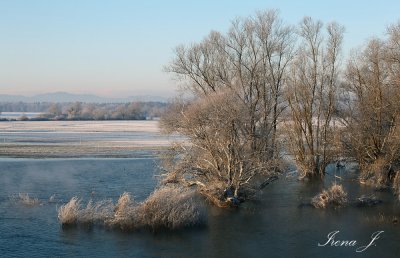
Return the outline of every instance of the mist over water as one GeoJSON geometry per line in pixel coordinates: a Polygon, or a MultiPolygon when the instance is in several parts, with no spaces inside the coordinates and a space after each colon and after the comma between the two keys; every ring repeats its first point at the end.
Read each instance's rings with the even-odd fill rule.
{"type": "Polygon", "coordinates": [[[70,159],[66,160],[58,159],[35,160],[31,159],[0,159],[0,254],[26,256],[32,254],[47,255],[49,252],[57,256],[63,254],[63,249],[69,246],[61,243],[60,235],[61,229],[57,217],[57,207],[65,203],[73,196],[78,196],[86,201],[90,199],[96,200],[111,199],[117,199],[122,192],[128,191],[139,200],[143,199],[153,191],[156,181],[153,175],[156,169],[156,160],[152,159],[70,159]],[[28,206],[18,200],[19,193],[27,193],[32,198],[36,198],[40,201],[40,205],[28,206]]]}
{"type": "Polygon", "coordinates": [[[397,241],[400,237],[400,226],[392,223],[389,219],[400,214],[400,208],[390,192],[376,191],[372,188],[360,185],[351,179],[357,178],[354,170],[345,175],[341,174],[345,179],[342,183],[351,201],[363,194],[374,194],[384,202],[376,207],[363,208],[351,206],[335,209],[315,209],[301,203],[309,203],[312,197],[324,188],[328,188],[334,180],[333,173],[328,177],[323,184],[299,182],[294,178],[282,178],[265,188],[259,201],[245,203],[237,210],[223,210],[208,206],[208,221],[206,227],[187,229],[175,231],[159,231],[155,233],[149,230],[142,230],[126,232],[116,229],[99,226],[78,225],[74,227],[62,227],[57,218],[57,208],[66,203],[75,195],[85,204],[90,200],[97,201],[110,200],[115,204],[123,192],[130,192],[135,201],[143,201],[152,193],[157,183],[154,174],[158,174],[156,158],[136,159],[0,159],[0,255],[6,257],[14,256],[23,257],[45,256],[104,257],[128,256],[133,257],[320,257],[346,257],[357,255],[354,247],[317,247],[318,243],[326,242],[327,233],[339,229],[338,240],[356,240],[363,244],[369,242],[372,233],[379,230],[385,231],[376,244],[357,256],[364,257],[399,257],[400,249],[397,241]],[[29,206],[24,201],[27,197],[38,201],[29,206]],[[382,213],[390,221],[381,221],[382,213]]]}

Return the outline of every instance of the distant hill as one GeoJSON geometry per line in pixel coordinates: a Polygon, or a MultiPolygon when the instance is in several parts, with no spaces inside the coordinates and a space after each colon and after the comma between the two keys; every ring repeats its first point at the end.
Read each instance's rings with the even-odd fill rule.
{"type": "Polygon", "coordinates": [[[160,96],[146,95],[131,96],[124,98],[113,98],[103,97],[91,94],[76,94],[65,92],[55,92],[49,93],[35,95],[30,97],[19,95],[14,95],[0,94],[0,102],[25,102],[29,103],[38,102],[56,102],[60,103],[67,102],[74,102],[99,103],[121,103],[137,101],[147,102],[151,101],[158,102],[167,102],[169,98],[160,96]]]}

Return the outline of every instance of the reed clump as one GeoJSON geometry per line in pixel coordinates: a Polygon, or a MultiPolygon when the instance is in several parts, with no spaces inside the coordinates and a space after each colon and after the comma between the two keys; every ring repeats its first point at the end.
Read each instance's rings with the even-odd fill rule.
{"type": "Polygon", "coordinates": [[[139,219],[142,221],[142,225],[148,226],[154,230],[160,228],[176,229],[200,225],[205,223],[206,217],[206,211],[202,201],[197,195],[195,190],[177,186],[164,186],[154,191],[144,202],[140,204],[137,210],[139,219]]]}
{"type": "Polygon", "coordinates": [[[347,204],[348,200],[347,199],[347,194],[341,185],[335,183],[327,190],[322,190],[322,192],[318,194],[314,197],[312,198],[311,203],[315,208],[326,208],[329,206],[342,206],[346,204],[347,204]]]}
{"type": "Polygon", "coordinates": [[[136,202],[130,194],[126,192],[121,195],[115,205],[110,201],[105,201],[97,202],[89,201],[87,205],[83,206],[81,200],[74,196],[67,204],[61,206],[58,210],[58,219],[62,225],[93,224],[100,224],[125,230],[133,230],[143,228],[148,228],[154,230],[163,229],[177,229],[201,225],[206,222],[206,210],[202,201],[197,195],[195,190],[190,189],[174,185],[169,185],[156,189],[144,202],[136,202]]]}
{"type": "Polygon", "coordinates": [[[19,203],[26,206],[33,206],[40,205],[41,203],[39,199],[35,197],[31,197],[28,193],[18,193],[18,195],[14,195],[14,196],[10,198],[12,199],[17,203],[19,203]]]}
{"type": "Polygon", "coordinates": [[[78,221],[80,208],[80,200],[76,197],[72,197],[70,201],[66,204],[61,206],[58,210],[58,218],[62,225],[70,225],[74,224],[78,221]]]}

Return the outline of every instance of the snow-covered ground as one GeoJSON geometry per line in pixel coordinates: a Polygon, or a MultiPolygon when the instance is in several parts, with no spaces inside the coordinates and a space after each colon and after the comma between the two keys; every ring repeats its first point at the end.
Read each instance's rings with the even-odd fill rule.
{"type": "Polygon", "coordinates": [[[98,155],[103,156],[130,156],[132,151],[145,150],[154,150],[169,146],[174,141],[183,140],[178,136],[168,136],[161,134],[157,121],[14,121],[10,122],[0,122],[0,156],[26,156],[31,157],[40,156],[53,157],[98,155]]]}

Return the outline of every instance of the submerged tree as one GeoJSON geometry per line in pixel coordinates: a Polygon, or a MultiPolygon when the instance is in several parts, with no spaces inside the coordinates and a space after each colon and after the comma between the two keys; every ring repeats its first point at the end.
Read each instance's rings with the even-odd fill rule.
{"type": "Polygon", "coordinates": [[[190,143],[179,147],[180,158],[175,164],[169,176],[173,175],[174,180],[195,182],[203,193],[219,205],[223,205],[226,197],[238,198],[242,195],[256,189],[261,176],[266,174],[271,175],[278,170],[279,150],[277,143],[277,124],[283,108],[282,101],[282,89],[286,70],[294,55],[294,29],[286,25],[280,20],[276,11],[259,12],[253,17],[233,21],[229,32],[225,35],[214,31],[200,43],[189,46],[181,46],[176,49],[176,56],[166,70],[174,74],[185,83],[185,88],[195,96],[193,103],[179,102],[172,107],[172,112],[163,118],[162,123],[167,131],[179,133],[188,137],[190,143]]]}
{"type": "Polygon", "coordinates": [[[383,41],[373,39],[366,48],[348,62],[345,74],[341,74],[340,57],[344,28],[336,23],[323,24],[308,17],[304,18],[297,29],[282,22],[276,11],[267,11],[248,18],[240,18],[233,21],[228,33],[212,32],[201,42],[187,46],[179,46],[171,63],[166,67],[167,71],[174,74],[183,84],[183,89],[194,97],[192,101],[179,100],[172,104],[160,122],[167,133],[178,133],[189,138],[186,143],[175,146],[171,151],[166,182],[184,183],[188,185],[197,185],[199,190],[218,205],[225,205],[227,199],[235,201],[254,192],[263,180],[273,177],[282,164],[281,154],[286,153],[292,154],[301,177],[322,177],[328,164],[337,159],[340,154],[356,158],[359,163],[365,179],[371,179],[380,183],[393,182],[400,193],[400,173],[395,172],[400,169],[400,132],[398,128],[400,87],[400,24],[394,25],[388,29],[389,38],[383,41]],[[281,147],[283,139],[287,142],[285,152],[281,147]]]}
{"type": "Polygon", "coordinates": [[[291,66],[290,73],[288,76],[286,93],[289,109],[289,118],[286,122],[286,127],[289,141],[288,142],[289,151],[294,155],[294,159],[302,177],[309,177],[322,176],[325,172],[326,167],[333,159],[336,151],[334,136],[335,127],[332,122],[333,116],[336,108],[337,98],[339,57],[344,28],[334,22],[327,25],[327,33],[323,33],[323,24],[319,21],[313,21],[311,18],[307,17],[302,20],[298,33],[302,40],[295,59],[291,66]]]}
{"type": "Polygon", "coordinates": [[[400,169],[400,142],[399,117],[400,105],[399,101],[400,93],[400,24],[391,26],[388,30],[389,38],[385,40],[374,39],[370,40],[363,50],[355,54],[348,63],[346,71],[346,86],[345,91],[347,95],[348,105],[342,116],[346,126],[346,132],[344,140],[346,155],[356,158],[360,166],[363,181],[380,186],[385,186],[392,182],[396,171],[400,169]]]}

